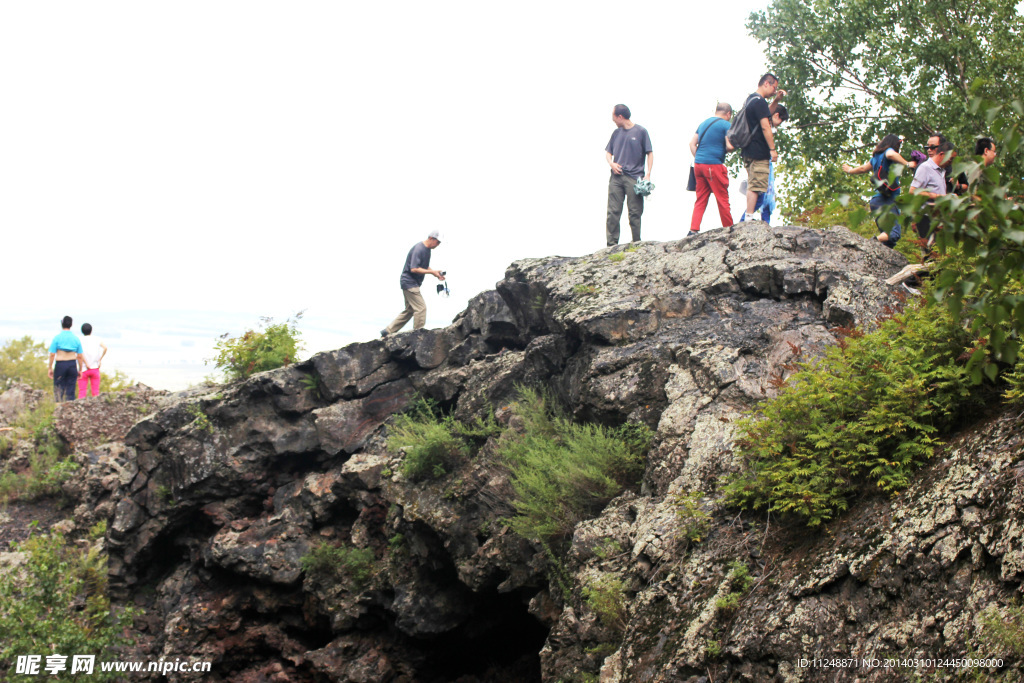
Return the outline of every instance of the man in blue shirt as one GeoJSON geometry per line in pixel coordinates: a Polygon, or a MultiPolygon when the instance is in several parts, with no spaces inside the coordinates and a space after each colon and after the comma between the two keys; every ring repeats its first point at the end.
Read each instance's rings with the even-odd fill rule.
{"type": "Polygon", "coordinates": [[[715,195],[723,227],[732,226],[728,194],[729,180],[724,160],[726,152],[735,149],[725,136],[729,130],[733,111],[730,104],[722,102],[717,105],[715,115],[701,123],[690,142],[690,149],[694,157],[694,172],[696,183],[696,201],[692,217],[689,236],[699,232],[701,222],[711,193],[715,195]]]}
{"type": "Polygon", "coordinates": [[[73,322],[71,316],[65,316],[62,320],[62,332],[55,336],[50,346],[49,352],[48,375],[54,382],[54,393],[56,403],[75,399],[78,375],[85,362],[82,345],[78,337],[70,331],[73,322]]]}
{"type": "Polygon", "coordinates": [[[606,245],[611,246],[618,244],[620,232],[620,220],[624,200],[628,207],[628,218],[633,242],[641,241],[641,219],[645,200],[633,190],[638,178],[650,180],[653,163],[653,153],[650,138],[646,129],[630,120],[631,112],[625,104],[619,104],[614,107],[612,119],[616,126],[606,147],[606,160],[611,169],[609,184],[606,227],[606,245]],[[647,170],[644,174],[645,162],[647,170]]]}
{"type": "Polygon", "coordinates": [[[414,322],[414,330],[424,328],[426,319],[426,305],[421,294],[420,289],[426,274],[431,274],[440,281],[445,281],[444,274],[437,270],[429,268],[431,251],[440,245],[442,236],[439,230],[432,230],[426,239],[415,244],[409,252],[400,279],[400,283],[406,305],[405,309],[385,328],[381,332],[382,338],[397,332],[412,318],[414,322]]]}

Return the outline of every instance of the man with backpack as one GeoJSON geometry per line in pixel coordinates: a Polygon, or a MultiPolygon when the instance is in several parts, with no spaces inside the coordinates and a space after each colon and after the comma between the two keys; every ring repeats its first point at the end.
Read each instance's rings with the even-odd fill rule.
{"type": "Polygon", "coordinates": [[[728,137],[734,147],[740,148],[748,178],[745,220],[757,220],[756,206],[759,195],[768,190],[770,163],[778,160],[772,128],[773,124],[777,126],[788,119],[788,112],[779,102],[787,93],[778,88],[778,79],[774,74],[766,73],[760,79],[757,91],[749,96],[739,116],[734,119],[728,137]],[[771,104],[767,100],[768,96],[773,98],[771,104]]]}

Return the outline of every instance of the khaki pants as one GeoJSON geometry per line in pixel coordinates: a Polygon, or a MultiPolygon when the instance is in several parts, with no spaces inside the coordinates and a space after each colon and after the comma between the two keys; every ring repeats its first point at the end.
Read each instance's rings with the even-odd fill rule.
{"type": "Polygon", "coordinates": [[[385,329],[389,335],[397,332],[412,318],[414,321],[414,329],[420,329],[425,326],[426,316],[426,305],[418,287],[402,290],[406,305],[404,310],[385,329]]]}

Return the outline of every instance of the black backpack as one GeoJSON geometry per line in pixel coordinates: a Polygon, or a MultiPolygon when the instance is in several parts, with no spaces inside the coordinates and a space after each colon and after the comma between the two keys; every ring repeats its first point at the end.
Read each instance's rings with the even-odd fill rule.
{"type": "Polygon", "coordinates": [[[748,122],[746,114],[747,109],[752,101],[761,96],[755,93],[748,98],[743,106],[734,116],[726,136],[734,147],[740,149],[748,145],[754,136],[755,132],[755,128],[748,122]]]}

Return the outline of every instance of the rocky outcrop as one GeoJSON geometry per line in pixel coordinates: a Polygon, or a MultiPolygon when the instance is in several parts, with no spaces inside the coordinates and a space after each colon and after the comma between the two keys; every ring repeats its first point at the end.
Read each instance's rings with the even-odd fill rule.
{"type": "Polygon", "coordinates": [[[35,389],[23,383],[17,383],[0,393],[0,427],[6,427],[14,423],[19,416],[32,410],[39,404],[44,395],[43,391],[35,389]]]}
{"type": "MultiPolygon", "coordinates": [[[[514,263],[493,291],[479,294],[450,326],[357,344],[231,385],[174,397],[132,426],[124,439],[92,448],[79,483],[65,485],[82,519],[107,518],[112,590],[146,608],[139,646],[146,656],[208,658],[222,679],[236,681],[543,681],[832,680],[797,664],[802,656],[959,656],[968,653],[981,609],[1005,602],[1020,585],[1020,487],[1020,422],[997,419],[963,440],[898,499],[867,499],[821,534],[725,512],[716,500],[719,481],[737,466],[731,449],[734,419],[773,391],[798,361],[813,357],[834,341],[834,327],[869,323],[895,296],[883,280],[906,263],[899,254],[841,228],[821,231],[749,223],[680,241],[615,247],[581,258],[532,259],[514,263]],[[506,413],[519,385],[547,387],[579,419],[612,425],[640,421],[657,431],[641,486],[613,500],[598,517],[580,524],[550,586],[549,555],[505,527],[513,495],[508,473],[489,444],[457,470],[426,483],[401,477],[402,456],[385,446],[390,417],[423,394],[464,419],[506,413]],[[583,595],[596,586],[611,587],[621,595],[622,611],[616,620],[597,614],[583,595]],[[696,503],[708,521],[699,543],[682,534],[681,495],[696,503]],[[728,576],[737,561],[746,564],[751,585],[730,603],[737,579],[728,576]]],[[[893,680],[887,670],[850,670],[838,680],[893,680]]]]}

